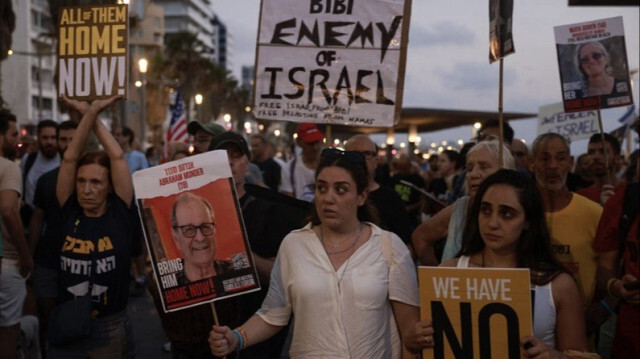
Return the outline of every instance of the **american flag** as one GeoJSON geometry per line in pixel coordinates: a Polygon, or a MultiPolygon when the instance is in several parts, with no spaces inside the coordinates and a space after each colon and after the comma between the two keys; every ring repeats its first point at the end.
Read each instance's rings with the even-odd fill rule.
{"type": "Polygon", "coordinates": [[[174,104],[170,106],[172,114],[169,126],[167,133],[167,139],[166,143],[175,142],[188,142],[187,121],[184,107],[184,103],[181,96],[179,90],[176,95],[174,104]]]}

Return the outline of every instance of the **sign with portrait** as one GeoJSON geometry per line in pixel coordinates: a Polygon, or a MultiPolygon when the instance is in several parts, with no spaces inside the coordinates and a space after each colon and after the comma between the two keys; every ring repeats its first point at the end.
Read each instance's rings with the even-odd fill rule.
{"type": "Polygon", "coordinates": [[[633,104],[622,17],[610,18],[573,24],[554,27],[561,82],[562,93],[565,112],[573,112],[625,106],[633,104]]]}
{"type": "Polygon", "coordinates": [[[59,95],[63,94],[72,99],[88,101],[96,99],[103,99],[118,95],[127,96],[128,13],[128,5],[92,5],[89,6],[62,7],[58,14],[59,33],[58,42],[58,83],[59,95]]]}
{"type": "Polygon", "coordinates": [[[411,0],[262,0],[255,71],[254,110],[256,118],[264,120],[279,120],[360,126],[391,127],[399,118],[402,105],[403,86],[411,0]]]}
{"type": "Polygon", "coordinates": [[[506,56],[515,52],[512,35],[513,21],[513,0],[490,0],[489,5],[490,35],[490,46],[489,61],[492,63],[506,56]]]}
{"type": "Polygon", "coordinates": [[[164,311],[173,311],[253,291],[260,288],[235,191],[226,151],[213,151],[138,171],[133,174],[134,187],[147,244],[164,311]]]}
{"type": "Polygon", "coordinates": [[[434,332],[434,347],[423,350],[423,357],[428,359],[461,358],[521,358],[520,340],[523,336],[532,335],[532,311],[529,269],[465,268],[419,267],[419,280],[421,320],[432,320],[434,332]]]}
{"type": "Polygon", "coordinates": [[[563,103],[558,103],[550,105],[539,107],[538,118],[538,135],[550,132],[557,133],[572,141],[589,138],[594,134],[599,132],[599,128],[597,114],[596,110],[565,113],[563,103]]]}

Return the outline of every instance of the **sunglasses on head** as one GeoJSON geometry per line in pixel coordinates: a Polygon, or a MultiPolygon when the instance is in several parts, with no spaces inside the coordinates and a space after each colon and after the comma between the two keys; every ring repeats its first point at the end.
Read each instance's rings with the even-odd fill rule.
{"type": "Polygon", "coordinates": [[[596,52],[592,53],[580,58],[581,65],[582,64],[588,63],[590,60],[599,61],[602,57],[606,56],[603,53],[599,52],[596,52]]]}
{"type": "Polygon", "coordinates": [[[321,160],[334,160],[339,158],[343,158],[348,161],[355,164],[364,164],[365,160],[363,154],[359,152],[353,151],[343,151],[339,149],[335,148],[327,148],[322,150],[321,155],[321,160]]]}

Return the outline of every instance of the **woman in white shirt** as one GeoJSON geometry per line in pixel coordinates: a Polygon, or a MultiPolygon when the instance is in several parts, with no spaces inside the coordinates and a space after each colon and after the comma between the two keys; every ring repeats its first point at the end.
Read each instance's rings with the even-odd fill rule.
{"type": "MultiPolygon", "coordinates": [[[[500,170],[486,179],[479,188],[470,210],[464,233],[461,257],[443,262],[441,266],[504,268],[529,268],[531,272],[531,283],[535,293],[535,301],[533,317],[534,326],[533,335],[521,338],[521,342],[526,358],[571,358],[570,351],[587,351],[584,317],[578,288],[573,279],[551,253],[550,237],[545,223],[544,208],[534,182],[525,175],[512,170],[500,170]]],[[[432,323],[424,323],[428,327],[432,323]]]]}
{"type": "MultiPolygon", "coordinates": [[[[291,358],[400,358],[402,349],[397,330],[406,338],[405,346],[416,352],[423,347],[415,342],[416,335],[410,336],[419,318],[419,304],[415,268],[407,248],[395,234],[384,231],[370,222],[375,217],[366,203],[368,183],[365,160],[360,153],[333,149],[324,149],[316,174],[315,204],[311,222],[306,227],[292,232],[283,240],[272,272],[269,291],[261,309],[241,327],[231,330],[227,327],[214,326],[209,338],[212,354],[222,356],[260,342],[272,336],[288,323],[291,315],[295,313],[295,322],[290,354],[291,358]]],[[[430,330],[427,323],[424,334],[430,330]]]]}

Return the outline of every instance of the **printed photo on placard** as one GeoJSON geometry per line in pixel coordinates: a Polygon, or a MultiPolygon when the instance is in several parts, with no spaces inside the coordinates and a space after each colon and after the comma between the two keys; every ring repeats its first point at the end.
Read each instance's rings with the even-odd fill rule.
{"type": "Polygon", "coordinates": [[[235,191],[226,153],[225,151],[213,151],[143,170],[134,173],[134,187],[154,272],[164,311],[173,311],[224,298],[254,291],[260,288],[235,191]]]}
{"type": "Polygon", "coordinates": [[[64,94],[71,99],[88,101],[96,99],[105,99],[116,95],[120,95],[126,98],[127,92],[128,30],[128,5],[91,5],[87,6],[61,7],[58,14],[59,33],[58,42],[58,90],[60,95],[64,94]]]}
{"type": "Polygon", "coordinates": [[[561,82],[562,93],[565,112],[571,112],[609,108],[633,104],[622,17],[616,17],[554,27],[561,82]]]}

